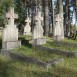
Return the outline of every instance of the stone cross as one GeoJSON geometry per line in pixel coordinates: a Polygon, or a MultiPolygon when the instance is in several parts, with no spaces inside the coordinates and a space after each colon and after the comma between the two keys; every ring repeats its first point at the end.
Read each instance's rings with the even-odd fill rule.
{"type": "Polygon", "coordinates": [[[33,45],[41,45],[46,43],[46,39],[43,38],[43,28],[41,23],[43,19],[42,15],[41,17],[41,13],[42,12],[38,11],[34,19],[35,23],[33,34],[33,45]]]}
{"type": "Polygon", "coordinates": [[[30,35],[31,33],[31,26],[30,28],[31,21],[29,17],[25,20],[26,24],[24,28],[24,35],[30,35]]]}
{"type": "Polygon", "coordinates": [[[6,26],[3,30],[2,41],[2,49],[11,49],[16,48],[21,46],[21,41],[18,41],[18,28],[17,28],[15,24],[14,26],[14,19],[19,17],[18,16],[17,14],[14,14],[14,7],[11,7],[10,10],[6,15],[7,18],[9,18],[9,22],[7,26],[6,24],[6,26]]]}
{"type": "Polygon", "coordinates": [[[55,22],[56,22],[60,23],[61,21],[59,14],[56,16],[55,22]]]}
{"type": "Polygon", "coordinates": [[[40,12],[38,12],[38,19],[39,17],[40,21],[43,21],[43,17],[42,17],[40,12]]]}
{"type": "Polygon", "coordinates": [[[35,23],[34,30],[33,34],[34,34],[33,38],[36,39],[42,38],[43,36],[43,30],[41,22],[43,19],[43,17],[41,17],[41,13],[39,12],[38,12],[34,19],[35,23]]]}
{"type": "Polygon", "coordinates": [[[31,21],[29,18],[29,16],[26,21],[25,19],[26,25],[30,25],[31,21]]]}
{"type": "Polygon", "coordinates": [[[59,16],[59,15],[60,14],[56,15],[55,22],[55,26],[54,30],[55,28],[54,32],[55,34],[54,35],[57,39],[61,37],[61,26],[60,22],[61,24],[61,20],[59,16]]]}
{"type": "Polygon", "coordinates": [[[9,18],[10,19],[8,23],[9,25],[14,26],[14,19],[18,18],[18,14],[14,14],[14,7],[10,7],[10,11],[7,13],[6,14],[6,18],[9,18]]]}

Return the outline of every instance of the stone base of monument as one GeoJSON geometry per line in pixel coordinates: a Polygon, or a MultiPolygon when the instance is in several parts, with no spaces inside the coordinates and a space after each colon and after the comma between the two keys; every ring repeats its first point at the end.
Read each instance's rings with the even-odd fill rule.
{"type": "Polygon", "coordinates": [[[3,42],[2,47],[2,49],[7,49],[7,50],[16,48],[21,46],[21,41],[9,41],[7,42],[3,42]]]}
{"type": "Polygon", "coordinates": [[[35,39],[31,41],[29,41],[30,44],[35,45],[42,45],[46,43],[47,39],[43,38],[38,38],[40,39],[35,39]]]}
{"type": "Polygon", "coordinates": [[[61,41],[64,39],[60,38],[63,36],[56,36],[55,35],[54,40],[61,41]]]}

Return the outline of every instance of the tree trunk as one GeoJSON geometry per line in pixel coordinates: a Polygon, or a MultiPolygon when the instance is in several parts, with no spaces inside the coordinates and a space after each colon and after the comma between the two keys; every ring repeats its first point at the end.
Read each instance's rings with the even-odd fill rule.
{"type": "Polygon", "coordinates": [[[59,13],[61,20],[61,38],[63,41],[64,37],[64,31],[63,20],[64,20],[63,17],[63,7],[62,0],[58,0],[59,2],[59,13]]]}
{"type": "Polygon", "coordinates": [[[44,34],[45,36],[49,36],[49,21],[48,18],[49,20],[49,15],[48,4],[48,0],[43,0],[44,4],[44,34]]]}
{"type": "Polygon", "coordinates": [[[53,0],[51,2],[52,9],[51,7],[52,13],[52,36],[54,33],[54,4],[53,0]]]}

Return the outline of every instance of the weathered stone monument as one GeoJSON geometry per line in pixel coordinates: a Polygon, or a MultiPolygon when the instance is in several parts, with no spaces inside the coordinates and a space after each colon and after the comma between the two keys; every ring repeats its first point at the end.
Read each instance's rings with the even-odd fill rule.
{"type": "Polygon", "coordinates": [[[46,39],[44,38],[43,37],[43,29],[41,21],[43,20],[43,17],[41,17],[41,13],[39,12],[38,12],[34,19],[35,24],[33,34],[33,44],[36,45],[41,45],[46,43],[46,39]]]}
{"type": "Polygon", "coordinates": [[[24,35],[31,35],[31,26],[30,28],[31,21],[29,17],[25,20],[26,24],[24,28],[24,35]]]}
{"type": "Polygon", "coordinates": [[[58,41],[62,40],[61,39],[60,37],[62,36],[61,33],[61,27],[60,22],[61,24],[61,20],[59,16],[59,15],[60,14],[56,15],[55,19],[55,23],[54,32],[54,39],[58,41]]]}
{"type": "Polygon", "coordinates": [[[21,41],[18,41],[18,29],[17,29],[15,24],[14,26],[14,19],[18,18],[18,15],[16,14],[14,14],[14,7],[11,7],[9,12],[7,13],[6,14],[6,18],[10,19],[8,21],[8,26],[7,24],[3,31],[2,40],[2,49],[11,49],[21,46],[21,41]]]}

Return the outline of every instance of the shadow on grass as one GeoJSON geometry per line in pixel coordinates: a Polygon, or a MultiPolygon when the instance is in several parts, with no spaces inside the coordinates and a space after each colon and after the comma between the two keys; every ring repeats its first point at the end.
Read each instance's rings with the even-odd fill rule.
{"type": "Polygon", "coordinates": [[[77,74],[75,70],[72,70],[63,68],[59,69],[59,68],[56,69],[57,68],[53,69],[46,71],[48,70],[42,71],[41,70],[39,71],[40,70],[34,71],[36,70],[30,71],[26,71],[27,77],[77,77],[77,74]]]}
{"type": "Polygon", "coordinates": [[[58,46],[63,46],[59,44],[59,45],[53,41],[54,42],[46,42],[48,43],[45,45],[51,46],[55,46],[53,47],[58,46]]]}
{"type": "Polygon", "coordinates": [[[51,73],[52,72],[40,71],[29,71],[31,72],[27,72],[28,76],[29,77],[58,77],[56,75],[51,73]]]}
{"type": "MultiPolygon", "coordinates": [[[[77,77],[77,71],[72,68],[69,66],[71,68],[65,67],[60,67],[62,66],[54,68],[53,69],[53,74],[57,75],[56,76],[57,77],[77,77]]],[[[55,76],[54,76],[54,77],[55,77],[55,76]]]]}
{"type": "Polygon", "coordinates": [[[14,68],[10,66],[9,61],[1,60],[0,61],[0,77],[10,77],[14,76],[14,72],[13,74],[14,69],[11,68],[14,68]]]}
{"type": "Polygon", "coordinates": [[[29,47],[27,48],[32,48],[32,46],[33,45],[29,44],[29,40],[26,40],[25,37],[19,37],[19,40],[21,40],[21,44],[24,46],[29,47]]]}

